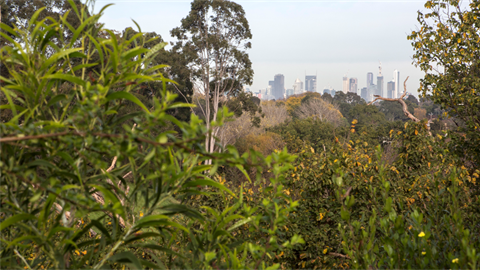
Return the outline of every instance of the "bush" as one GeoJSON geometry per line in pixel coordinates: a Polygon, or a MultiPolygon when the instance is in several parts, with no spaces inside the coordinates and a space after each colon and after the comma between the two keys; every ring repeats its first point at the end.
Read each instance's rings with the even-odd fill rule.
{"type": "MultiPolygon", "coordinates": [[[[37,11],[25,29],[12,29],[1,23],[2,29],[19,39],[18,43],[1,33],[12,45],[0,49],[2,63],[8,68],[9,74],[0,78],[4,81],[1,89],[9,102],[1,107],[12,111],[11,119],[0,124],[1,136],[0,188],[2,211],[0,227],[2,235],[0,268],[97,268],[248,268],[279,267],[267,259],[303,241],[297,236],[290,238],[280,237],[279,227],[296,204],[283,191],[283,173],[295,157],[281,151],[265,158],[255,151],[241,157],[233,146],[224,153],[209,154],[202,145],[208,132],[203,122],[193,114],[188,123],[179,121],[166,112],[189,104],[174,103],[176,96],[165,90],[166,83],[176,83],[163,77],[161,70],[164,66],[151,66],[151,60],[166,43],[161,43],[148,50],[138,43],[141,31],[130,39],[119,39],[99,23],[100,14],[89,16],[85,9],[77,10],[70,0],[81,26],[73,29],[63,17],[59,22],[51,18],[41,21],[35,20],[42,10],[37,11]],[[252,168],[272,170],[272,178],[266,186],[270,191],[261,206],[250,207],[244,200],[241,191],[228,189],[217,175],[217,168],[234,166],[243,172],[252,168]],[[148,107],[131,93],[143,83],[156,81],[164,85],[159,98],[154,97],[148,107]],[[58,46],[51,42],[52,36],[62,40],[67,27],[75,33],[72,39],[58,46]],[[242,225],[257,228],[252,234],[262,237],[238,238],[244,231],[242,225]],[[222,198],[215,209],[199,203],[210,198],[222,198]],[[131,113],[118,113],[127,105],[136,107],[131,113]],[[181,132],[176,135],[172,127],[181,132]]],[[[218,126],[231,114],[224,108],[213,125],[218,126]]]]}
{"type": "Polygon", "coordinates": [[[444,137],[430,137],[424,123],[409,123],[400,131],[390,131],[397,157],[389,164],[384,163],[381,147],[373,147],[360,140],[343,143],[336,138],[330,147],[318,151],[306,142],[302,145],[297,144],[298,159],[292,164],[293,168],[287,175],[286,192],[300,202],[297,210],[290,214],[289,222],[284,231],[289,236],[302,232],[306,244],[285,252],[278,262],[289,268],[418,268],[475,267],[480,240],[478,236],[480,215],[478,208],[480,201],[477,184],[478,172],[470,173],[449,155],[444,137]],[[422,231],[426,234],[425,238],[417,237],[422,231]],[[429,254],[423,258],[422,252],[429,254]]]}

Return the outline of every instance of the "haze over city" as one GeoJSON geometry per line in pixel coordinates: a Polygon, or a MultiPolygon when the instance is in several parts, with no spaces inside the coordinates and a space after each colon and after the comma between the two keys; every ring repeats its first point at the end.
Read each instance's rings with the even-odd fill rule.
{"type": "MultiPolygon", "coordinates": [[[[305,75],[317,75],[317,91],[322,93],[324,87],[342,91],[342,77],[358,78],[358,95],[361,88],[366,87],[367,72],[373,72],[376,81],[380,61],[382,65],[382,72],[386,89],[387,82],[393,79],[393,72],[396,68],[400,73],[400,79],[402,86],[406,76],[410,76],[407,85],[407,90],[416,96],[419,85],[419,79],[423,77],[423,73],[412,65],[413,48],[406,38],[417,25],[417,10],[423,10],[424,1],[353,1],[235,1],[243,6],[253,35],[251,49],[247,51],[253,64],[254,74],[253,84],[247,87],[253,92],[265,89],[276,74],[284,74],[285,89],[293,88],[294,81],[298,78],[305,83],[305,75]]],[[[109,3],[116,4],[106,10],[102,20],[106,26],[120,31],[128,27],[134,27],[133,19],[141,25],[144,32],[157,32],[166,42],[175,40],[170,36],[170,30],[180,25],[180,20],[188,15],[191,1],[129,1],[101,0],[96,2],[96,10],[109,3]]]]}

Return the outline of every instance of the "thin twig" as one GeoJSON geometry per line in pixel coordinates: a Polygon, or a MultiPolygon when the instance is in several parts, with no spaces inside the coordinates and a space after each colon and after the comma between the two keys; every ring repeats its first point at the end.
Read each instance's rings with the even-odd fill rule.
{"type": "Polygon", "coordinates": [[[351,258],[347,255],[345,255],[338,253],[330,252],[329,255],[339,257],[350,259],[351,258]]]}

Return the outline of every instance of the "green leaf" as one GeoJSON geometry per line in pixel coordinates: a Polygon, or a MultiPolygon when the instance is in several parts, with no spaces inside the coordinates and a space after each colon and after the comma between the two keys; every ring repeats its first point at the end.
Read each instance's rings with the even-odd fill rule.
{"type": "Polygon", "coordinates": [[[118,91],[120,92],[115,92],[110,94],[106,96],[106,100],[109,101],[117,99],[125,99],[130,101],[136,104],[148,112],[148,110],[146,106],[136,97],[130,93],[122,91],[118,91]]]}
{"type": "Polygon", "coordinates": [[[46,44],[48,44],[50,40],[50,38],[58,32],[56,28],[58,26],[54,25],[51,25],[50,28],[47,33],[43,38],[42,42],[39,49],[41,50],[39,51],[43,51],[44,48],[46,44]]]}
{"type": "Polygon", "coordinates": [[[236,198],[236,195],[231,191],[223,185],[219,183],[209,179],[198,179],[200,180],[196,180],[188,182],[184,184],[185,187],[204,186],[211,186],[216,187],[227,192],[236,198]]]}
{"type": "Polygon", "coordinates": [[[62,100],[68,99],[66,98],[68,97],[64,94],[59,94],[55,96],[51,99],[50,100],[47,105],[47,107],[49,107],[54,104],[62,100]]]}
{"type": "Polygon", "coordinates": [[[165,226],[170,226],[178,228],[188,233],[188,229],[181,225],[175,222],[171,221],[169,217],[165,215],[150,215],[140,219],[134,227],[139,229],[140,228],[156,227],[165,226]]]}
{"type": "Polygon", "coordinates": [[[9,226],[20,222],[26,220],[32,220],[36,219],[36,217],[30,214],[24,213],[20,213],[22,214],[17,214],[13,216],[8,218],[2,222],[0,224],[0,231],[1,231],[9,226]]]}
{"type": "Polygon", "coordinates": [[[123,58],[127,60],[128,60],[136,56],[141,55],[141,54],[149,51],[148,49],[140,47],[136,47],[124,53],[123,58]]]}
{"type": "Polygon", "coordinates": [[[136,269],[143,269],[140,262],[135,256],[134,254],[128,251],[123,251],[125,252],[121,252],[114,255],[108,259],[109,261],[124,264],[129,264],[131,268],[136,269]]]}
{"type": "MultiPolygon", "coordinates": [[[[45,61],[42,65],[42,69],[47,69],[59,59],[60,59],[70,54],[83,50],[83,48],[71,48],[73,49],[68,49],[58,52],[54,54],[45,61]]],[[[57,74],[49,75],[48,75],[43,78],[48,78],[48,76],[59,75],[62,73],[55,73],[57,74]]],[[[69,75],[67,75],[73,77],[75,76],[69,75]]],[[[79,84],[81,83],[76,83],[79,84]]]]}
{"type": "Polygon", "coordinates": [[[48,75],[43,77],[43,79],[56,79],[61,80],[68,81],[75,84],[85,87],[86,83],[81,79],[75,76],[66,74],[59,73],[55,73],[55,74],[48,75]]]}
{"type": "Polygon", "coordinates": [[[128,244],[140,240],[152,237],[162,237],[162,235],[158,233],[152,232],[138,232],[130,236],[124,240],[124,244],[128,244]]]}
{"type": "Polygon", "coordinates": [[[37,159],[27,164],[28,167],[36,167],[41,166],[50,167],[48,168],[56,169],[56,166],[55,166],[51,163],[45,160],[41,159],[37,159]]]}
{"type": "Polygon", "coordinates": [[[137,247],[141,249],[151,249],[161,251],[171,255],[177,256],[183,259],[185,259],[185,256],[170,249],[154,244],[135,244],[131,246],[133,247],[137,247]]]}
{"type": "Polygon", "coordinates": [[[238,221],[233,225],[229,228],[226,230],[230,232],[239,227],[245,224],[251,222],[249,221],[255,220],[251,217],[244,219],[238,221]]]}
{"type": "Polygon", "coordinates": [[[70,46],[73,46],[74,42],[76,42],[78,37],[83,31],[84,29],[91,21],[96,19],[98,17],[94,16],[90,16],[92,17],[87,18],[76,30],[73,35],[71,39],[70,46]]]}
{"type": "MultiPolygon", "coordinates": [[[[2,110],[7,109],[12,110],[12,105],[8,104],[6,105],[0,105],[0,110],[2,110]]],[[[17,111],[22,112],[26,109],[18,105],[16,105],[14,104],[13,106],[17,111]]]]}
{"type": "Polygon", "coordinates": [[[42,7],[33,14],[29,21],[29,27],[33,26],[36,22],[38,17],[40,14],[46,7],[42,7]]]}
{"type": "Polygon", "coordinates": [[[160,42],[162,43],[159,43],[152,48],[150,50],[145,56],[145,58],[150,58],[148,57],[152,56],[167,45],[169,43],[165,42],[160,42]]]}

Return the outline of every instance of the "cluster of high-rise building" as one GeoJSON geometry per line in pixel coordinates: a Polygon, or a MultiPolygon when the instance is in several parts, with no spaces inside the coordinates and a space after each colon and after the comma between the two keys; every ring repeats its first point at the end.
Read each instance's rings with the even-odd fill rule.
{"type": "Polygon", "coordinates": [[[374,84],[372,71],[367,73],[367,83],[366,87],[362,88],[359,94],[364,99],[368,102],[372,101],[375,97],[374,96],[376,95],[388,98],[398,98],[400,95],[400,73],[398,70],[394,70],[393,75],[393,79],[387,83],[386,90],[384,87],[384,78],[382,74],[382,69],[380,63],[379,69],[379,73],[377,77],[377,84],[374,84]]]}
{"type": "MultiPolygon", "coordinates": [[[[373,100],[375,95],[390,98],[396,98],[400,96],[400,73],[398,70],[394,70],[392,80],[387,82],[386,88],[384,88],[384,78],[382,74],[382,68],[380,62],[379,71],[375,82],[374,79],[374,75],[371,71],[367,73],[366,87],[358,89],[358,79],[354,77],[348,78],[346,74],[343,78],[342,92],[346,94],[350,92],[360,95],[365,100],[368,102],[373,100]]],[[[268,82],[268,87],[260,90],[254,94],[260,98],[266,100],[277,99],[283,99],[289,96],[299,94],[306,92],[317,92],[317,75],[305,75],[305,84],[298,77],[294,82],[291,88],[285,89],[285,78],[283,74],[276,74],[273,80],[268,82]]],[[[334,97],[336,90],[331,87],[329,88],[324,87],[322,94],[329,94],[334,97]]]]}
{"type": "Polygon", "coordinates": [[[274,81],[269,81],[267,88],[259,90],[259,92],[255,93],[259,98],[267,100],[274,99],[282,99],[295,94],[300,94],[306,92],[317,92],[317,75],[305,75],[305,83],[298,78],[296,79],[291,88],[286,89],[285,87],[284,74],[278,74],[274,76],[274,81]]]}

